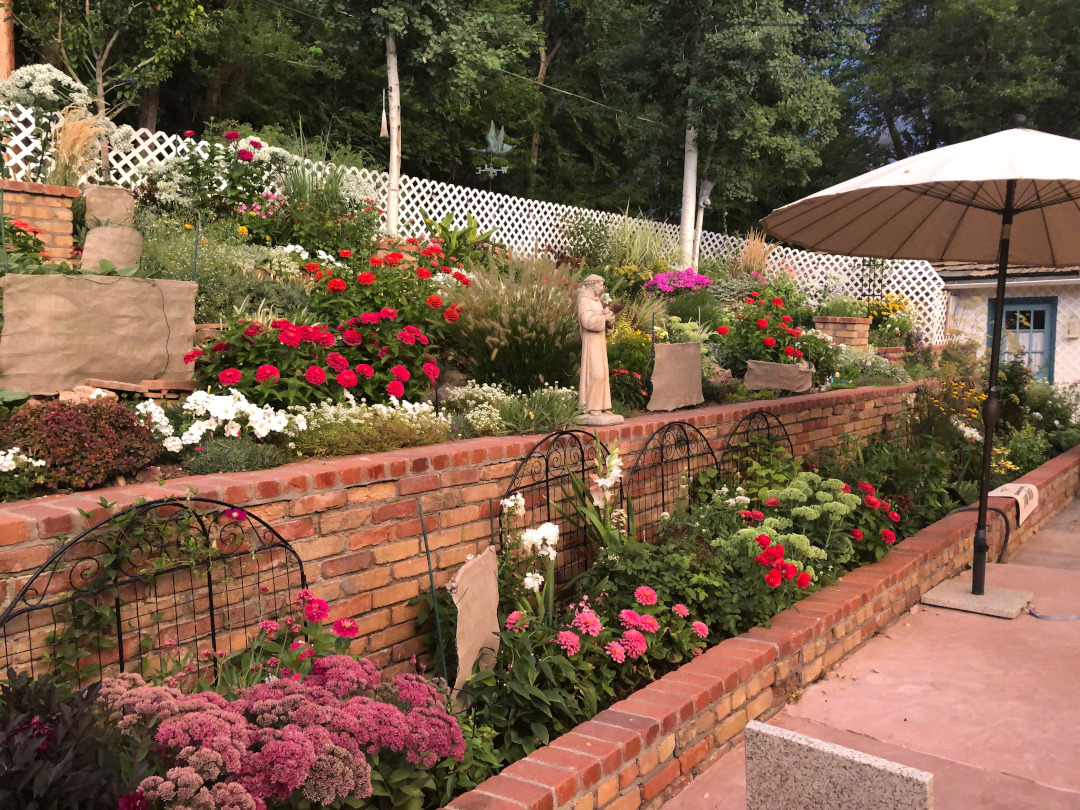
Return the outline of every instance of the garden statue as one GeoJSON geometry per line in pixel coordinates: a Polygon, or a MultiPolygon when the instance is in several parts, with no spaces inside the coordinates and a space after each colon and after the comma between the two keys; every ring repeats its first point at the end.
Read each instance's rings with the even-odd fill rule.
{"type": "Polygon", "coordinates": [[[577,422],[590,426],[602,426],[622,423],[623,417],[611,413],[610,381],[607,357],[606,332],[614,323],[616,315],[606,306],[610,299],[604,300],[604,279],[598,275],[589,275],[579,291],[577,309],[581,332],[582,352],[579,393],[579,402],[584,412],[577,422]]]}

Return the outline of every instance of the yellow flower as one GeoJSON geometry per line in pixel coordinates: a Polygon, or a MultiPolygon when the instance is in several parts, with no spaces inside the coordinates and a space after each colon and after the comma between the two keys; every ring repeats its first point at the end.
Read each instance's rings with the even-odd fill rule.
{"type": "Polygon", "coordinates": [[[193,224],[185,223],[183,227],[188,230],[190,230],[193,228],[193,224]]]}
{"type": "Polygon", "coordinates": [[[268,235],[265,236],[265,241],[267,241],[267,242],[271,241],[271,237],[268,235]]]}
{"type": "Polygon", "coordinates": [[[245,235],[248,233],[248,229],[245,226],[242,225],[238,226],[237,231],[240,235],[245,235]]]}

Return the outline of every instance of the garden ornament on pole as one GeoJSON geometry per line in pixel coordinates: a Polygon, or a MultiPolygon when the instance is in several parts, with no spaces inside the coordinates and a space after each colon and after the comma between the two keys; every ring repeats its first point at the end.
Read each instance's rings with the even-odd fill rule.
{"type": "Polygon", "coordinates": [[[997,385],[1008,264],[1050,267],[1080,264],[1080,141],[1023,128],[1024,118],[1017,115],[1014,128],[966,142],[940,148],[893,163],[775,210],[762,221],[768,233],[788,243],[822,252],[887,259],[914,259],[935,262],[996,262],[998,267],[987,398],[983,407],[985,436],[973,567],[972,594],[983,595],[985,584],[987,510],[993,433],[1002,412],[997,385]]]}

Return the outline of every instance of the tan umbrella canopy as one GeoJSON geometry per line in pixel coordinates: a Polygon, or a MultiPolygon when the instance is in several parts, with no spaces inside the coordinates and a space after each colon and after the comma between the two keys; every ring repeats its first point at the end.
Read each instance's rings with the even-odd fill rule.
{"type": "Polygon", "coordinates": [[[783,241],[809,249],[837,254],[880,258],[943,261],[998,262],[998,271],[988,390],[983,409],[985,434],[973,571],[973,594],[984,594],[988,497],[993,434],[1002,413],[997,386],[1007,269],[1010,256],[1016,264],[1053,267],[1080,263],[1080,142],[1019,127],[959,144],[947,146],[893,163],[775,210],[761,222],[769,234],[783,241]]]}

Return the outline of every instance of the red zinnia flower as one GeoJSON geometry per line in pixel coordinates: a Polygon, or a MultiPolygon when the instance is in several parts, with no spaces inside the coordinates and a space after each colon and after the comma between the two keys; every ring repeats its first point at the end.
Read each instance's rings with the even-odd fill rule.
{"type": "Polygon", "coordinates": [[[428,306],[434,309],[440,309],[442,306],[442,300],[440,296],[433,294],[428,297],[426,302],[428,306]]]}
{"type": "Polygon", "coordinates": [[[263,144],[259,141],[254,139],[250,139],[249,144],[252,148],[258,150],[262,148],[263,144]]]}
{"type": "Polygon", "coordinates": [[[328,284],[328,291],[331,293],[340,293],[346,290],[347,285],[344,279],[337,278],[332,278],[328,284]]]}
{"type": "Polygon", "coordinates": [[[391,396],[400,399],[404,394],[404,387],[402,383],[396,380],[394,380],[387,384],[386,391],[391,396]]]}
{"type": "Polygon", "coordinates": [[[443,314],[444,319],[447,323],[454,324],[459,318],[460,312],[453,307],[448,307],[443,314]]]}
{"type": "Polygon", "coordinates": [[[782,307],[783,305],[783,301],[780,297],[776,297],[772,299],[772,304],[778,307],[782,307]]]}
{"type": "Polygon", "coordinates": [[[796,566],[792,564],[788,563],[783,566],[783,576],[785,580],[794,579],[798,573],[796,566]]]}
{"type": "Polygon", "coordinates": [[[440,376],[440,369],[435,363],[430,362],[423,364],[422,369],[425,376],[434,381],[440,376]]]}
{"type": "Polygon", "coordinates": [[[254,154],[250,150],[244,149],[240,149],[237,153],[237,157],[239,161],[246,162],[251,162],[254,158],[254,154]]]}
{"type": "Polygon", "coordinates": [[[890,511],[888,514],[889,519],[894,522],[900,522],[901,517],[898,513],[894,511],[890,511]]]}
{"type": "Polygon", "coordinates": [[[365,272],[358,274],[357,279],[358,283],[362,285],[372,285],[375,281],[375,275],[369,272],[365,272]]]}
{"type": "Polygon", "coordinates": [[[240,133],[234,130],[225,132],[224,137],[227,142],[234,142],[240,139],[240,133]]]}
{"type": "Polygon", "coordinates": [[[862,540],[864,535],[862,531],[858,529],[853,529],[851,533],[854,540],[858,541],[862,540]]]}
{"type": "Polygon", "coordinates": [[[860,481],[857,485],[860,490],[866,495],[874,495],[876,491],[875,487],[871,484],[864,481],[860,481]]]}
{"type": "Polygon", "coordinates": [[[229,348],[229,344],[222,341],[217,341],[214,345],[211,350],[213,352],[226,352],[229,348]]]}
{"type": "Polygon", "coordinates": [[[332,352],[327,356],[326,361],[327,365],[337,372],[341,372],[344,371],[350,367],[349,361],[339,353],[335,352],[332,352]]]}
{"type": "Polygon", "coordinates": [[[431,276],[431,272],[428,268],[424,267],[419,267],[416,271],[417,277],[421,279],[429,279],[431,276]]]}
{"type": "Polygon", "coordinates": [[[845,483],[843,489],[841,490],[845,493],[849,493],[851,492],[851,488],[849,484],[845,483]]]}
{"type": "Polygon", "coordinates": [[[728,327],[724,326],[721,326],[717,328],[717,333],[721,335],[726,335],[729,331],[728,327]]]}
{"type": "Polygon", "coordinates": [[[271,364],[263,364],[258,367],[255,374],[256,381],[261,384],[268,381],[273,382],[277,382],[280,378],[280,370],[271,364]]]}
{"type": "Polygon", "coordinates": [[[382,258],[375,256],[370,256],[369,262],[371,266],[382,266],[383,262],[382,258]]]}
{"type": "Polygon", "coordinates": [[[880,505],[879,500],[873,496],[869,495],[864,498],[865,505],[872,509],[878,509],[880,505]]]}
{"type": "Polygon", "coordinates": [[[795,351],[794,347],[790,346],[788,346],[784,348],[784,350],[785,354],[789,356],[794,356],[795,351]]]}
{"type": "Polygon", "coordinates": [[[224,386],[230,386],[240,382],[243,376],[242,372],[235,368],[228,368],[219,373],[219,382],[224,386]]]}
{"type": "Polygon", "coordinates": [[[893,544],[896,539],[895,533],[888,529],[882,529],[881,532],[881,536],[884,541],[888,544],[893,544]]]}
{"type": "Polygon", "coordinates": [[[771,543],[771,539],[768,535],[762,534],[756,537],[756,542],[764,549],[768,548],[771,543]]]}
{"type": "Polygon", "coordinates": [[[193,363],[197,358],[203,356],[203,352],[198,349],[193,349],[185,354],[183,358],[183,363],[188,364],[193,363]]]}
{"type": "Polygon", "coordinates": [[[304,375],[306,381],[313,385],[320,385],[324,384],[327,378],[326,370],[318,366],[312,365],[307,368],[304,375]]]}
{"type": "Polygon", "coordinates": [[[764,505],[768,507],[775,507],[780,506],[780,500],[774,497],[768,499],[764,501],[764,505]]]}
{"type": "Polygon", "coordinates": [[[410,373],[403,365],[396,365],[390,370],[393,377],[398,381],[403,383],[410,379],[410,373]]]}
{"type": "Polygon", "coordinates": [[[278,338],[281,343],[288,346],[295,347],[299,346],[302,340],[302,336],[299,330],[293,329],[284,329],[279,333],[278,338]]]}
{"type": "Polygon", "coordinates": [[[390,351],[390,346],[382,346],[377,353],[377,357],[381,359],[387,355],[390,351]]]}
{"type": "Polygon", "coordinates": [[[342,336],[347,345],[355,347],[361,345],[363,341],[363,336],[358,330],[349,329],[344,331],[342,336]]]}
{"type": "Polygon", "coordinates": [[[383,257],[383,262],[387,265],[393,267],[398,265],[404,257],[402,253],[390,253],[383,257]]]}
{"type": "Polygon", "coordinates": [[[315,262],[309,262],[305,264],[303,269],[307,272],[313,273],[320,270],[321,265],[315,262]]]}
{"type": "Polygon", "coordinates": [[[806,589],[812,582],[812,576],[807,572],[801,572],[798,576],[796,583],[800,589],[806,589]]]}
{"type": "Polygon", "coordinates": [[[782,582],[782,575],[780,571],[774,568],[769,570],[764,577],[766,584],[773,588],[778,587],[782,582]]]}
{"type": "Polygon", "coordinates": [[[339,258],[353,258],[353,251],[346,249],[342,249],[344,250],[339,250],[339,258]]]}
{"type": "Polygon", "coordinates": [[[355,369],[357,373],[367,379],[371,379],[374,375],[374,369],[370,365],[364,364],[358,364],[355,369]]]}
{"type": "Polygon", "coordinates": [[[782,315],[781,319],[783,323],[791,323],[793,319],[791,318],[793,317],[786,315],[782,315]]]}
{"type": "Polygon", "coordinates": [[[746,303],[751,304],[755,303],[755,299],[751,298],[752,297],[748,297],[744,299],[745,304],[746,303]]]}
{"type": "Polygon", "coordinates": [[[776,344],[776,339],[772,337],[767,337],[763,339],[763,343],[765,347],[770,348],[774,347],[776,344]]]}
{"type": "Polygon", "coordinates": [[[763,330],[765,329],[770,325],[767,319],[762,318],[762,319],[757,320],[756,325],[758,329],[763,330]]]}
{"type": "Polygon", "coordinates": [[[187,130],[183,132],[183,137],[187,139],[193,139],[196,133],[192,130],[187,130]]]}
{"type": "Polygon", "coordinates": [[[749,294],[753,297],[756,298],[760,297],[758,292],[754,291],[753,291],[749,294]]]}
{"type": "Polygon", "coordinates": [[[804,353],[800,350],[796,349],[795,352],[795,357],[798,358],[802,358],[804,353]]]}
{"type": "Polygon", "coordinates": [[[261,333],[263,330],[262,324],[257,322],[252,322],[244,331],[244,335],[248,337],[254,337],[261,333]]]}
{"type": "Polygon", "coordinates": [[[398,313],[396,309],[389,307],[385,307],[380,310],[379,314],[382,318],[390,320],[397,318],[398,313]]]}
{"type": "Polygon", "coordinates": [[[355,372],[351,370],[344,370],[336,376],[337,383],[346,388],[350,388],[355,387],[358,383],[358,378],[355,372]]]}

